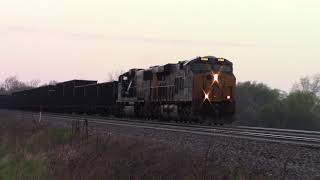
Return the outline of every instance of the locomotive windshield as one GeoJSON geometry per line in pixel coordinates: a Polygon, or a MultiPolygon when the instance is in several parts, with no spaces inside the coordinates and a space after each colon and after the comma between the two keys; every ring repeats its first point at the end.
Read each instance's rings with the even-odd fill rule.
{"type": "Polygon", "coordinates": [[[209,57],[200,57],[196,59],[195,59],[190,63],[192,72],[196,74],[201,73],[206,73],[212,71],[217,71],[227,73],[232,73],[233,71],[232,63],[229,61],[223,58],[219,58],[211,57],[207,56],[209,57]]]}
{"type": "Polygon", "coordinates": [[[207,63],[195,63],[191,65],[191,68],[192,72],[196,74],[201,73],[206,73],[212,71],[216,71],[228,73],[232,73],[233,70],[232,65],[218,64],[212,64],[214,65],[207,63]]]}
{"type": "Polygon", "coordinates": [[[206,63],[195,63],[191,65],[191,69],[193,73],[197,74],[198,73],[204,73],[212,71],[212,68],[210,64],[206,63]]]}
{"type": "Polygon", "coordinates": [[[222,72],[231,73],[233,70],[231,65],[225,65],[215,64],[214,66],[213,64],[213,69],[214,71],[218,71],[222,72]]]}

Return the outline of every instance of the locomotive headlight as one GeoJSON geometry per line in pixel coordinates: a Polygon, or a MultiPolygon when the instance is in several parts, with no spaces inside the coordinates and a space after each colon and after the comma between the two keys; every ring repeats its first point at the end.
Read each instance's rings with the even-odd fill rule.
{"type": "Polygon", "coordinates": [[[209,94],[205,94],[205,100],[207,100],[208,99],[209,101],[209,94]]]}
{"type": "Polygon", "coordinates": [[[207,100],[210,102],[210,92],[206,93],[207,92],[203,91],[204,95],[203,103],[204,102],[207,100]]]}
{"type": "Polygon", "coordinates": [[[227,96],[227,99],[230,100],[231,98],[231,96],[227,96]]]}
{"type": "Polygon", "coordinates": [[[213,81],[215,82],[219,82],[219,74],[213,74],[213,81]]]}

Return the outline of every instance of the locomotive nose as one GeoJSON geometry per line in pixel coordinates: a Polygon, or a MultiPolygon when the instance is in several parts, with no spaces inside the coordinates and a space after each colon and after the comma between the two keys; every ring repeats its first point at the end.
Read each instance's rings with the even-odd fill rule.
{"type": "Polygon", "coordinates": [[[204,100],[206,101],[202,104],[201,109],[202,113],[208,116],[214,117],[214,116],[218,115],[221,110],[221,107],[219,103],[210,102],[209,100],[204,100]]]}

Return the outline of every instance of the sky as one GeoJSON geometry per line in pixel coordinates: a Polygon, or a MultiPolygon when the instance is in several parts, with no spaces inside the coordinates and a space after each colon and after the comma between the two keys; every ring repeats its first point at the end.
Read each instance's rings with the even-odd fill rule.
{"type": "Polygon", "coordinates": [[[92,79],[106,82],[110,73],[127,70],[133,68],[147,68],[151,66],[172,63],[200,56],[211,55],[228,59],[234,63],[235,74],[239,82],[248,81],[264,82],[271,87],[289,91],[293,83],[302,76],[320,73],[320,1],[315,0],[191,0],[44,0],[0,0],[0,82],[9,76],[17,75],[20,80],[40,79],[42,83],[52,80],[62,81],[73,79],[92,79]]]}

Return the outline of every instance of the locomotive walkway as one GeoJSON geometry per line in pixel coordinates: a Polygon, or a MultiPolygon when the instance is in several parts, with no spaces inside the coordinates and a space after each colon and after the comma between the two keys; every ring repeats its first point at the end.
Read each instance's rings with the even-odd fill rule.
{"type": "MultiPolygon", "coordinates": [[[[47,113],[42,114],[42,119],[50,121],[55,121],[59,120],[68,121],[74,121],[79,120],[81,121],[88,120],[90,125],[105,125],[124,126],[138,128],[142,128],[174,132],[189,133],[208,136],[218,136],[238,138],[246,139],[279,143],[284,143],[298,145],[303,146],[307,146],[320,147],[320,132],[312,131],[293,130],[285,129],[265,128],[257,127],[235,126],[207,126],[196,124],[187,124],[181,123],[165,122],[146,120],[147,121],[129,119],[115,118],[97,116],[77,115],[65,114],[47,113]]],[[[39,117],[39,113],[24,112],[32,115],[37,118],[39,117]]]]}

